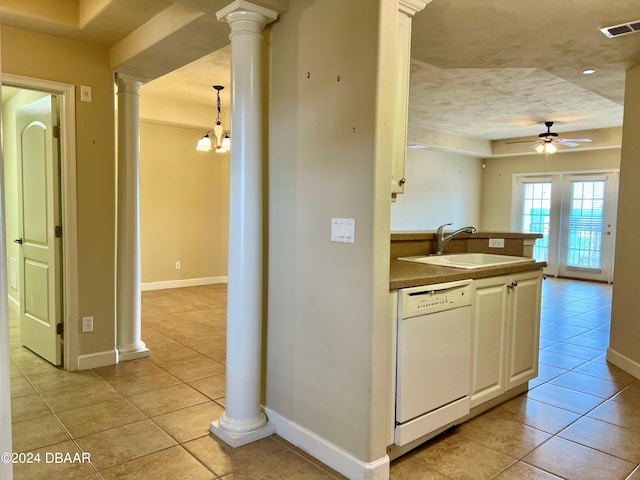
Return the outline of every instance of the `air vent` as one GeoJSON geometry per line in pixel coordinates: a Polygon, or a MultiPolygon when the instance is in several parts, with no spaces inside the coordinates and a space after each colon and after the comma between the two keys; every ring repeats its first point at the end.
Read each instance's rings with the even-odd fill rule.
{"type": "Polygon", "coordinates": [[[603,34],[609,38],[612,38],[633,33],[640,32],[640,20],[635,21],[613,26],[605,27],[600,29],[603,34]]]}

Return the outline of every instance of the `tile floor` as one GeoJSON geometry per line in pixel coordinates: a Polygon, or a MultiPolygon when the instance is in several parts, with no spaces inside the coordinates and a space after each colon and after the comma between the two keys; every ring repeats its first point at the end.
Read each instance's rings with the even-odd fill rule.
{"type": "MultiPolygon", "coordinates": [[[[234,450],[208,434],[208,421],[219,417],[224,407],[225,318],[226,288],[221,285],[143,292],[143,338],[152,351],[152,357],[78,373],[68,373],[54,368],[19,345],[19,326],[15,314],[11,315],[11,378],[14,451],[40,452],[43,459],[46,452],[90,452],[91,463],[45,463],[15,466],[15,479],[227,479],[337,479],[344,478],[276,435],[234,450]]],[[[504,479],[640,480],[640,381],[605,362],[604,353],[608,343],[611,286],[549,278],[544,284],[540,376],[531,383],[532,390],[431,441],[391,463],[392,480],[504,479]]]]}

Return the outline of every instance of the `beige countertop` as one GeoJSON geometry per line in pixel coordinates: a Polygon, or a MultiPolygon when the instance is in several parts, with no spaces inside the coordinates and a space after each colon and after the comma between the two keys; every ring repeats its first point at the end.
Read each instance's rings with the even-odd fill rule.
{"type": "Polygon", "coordinates": [[[402,288],[440,283],[459,280],[482,278],[540,269],[546,266],[546,262],[531,262],[491,267],[469,270],[421,264],[417,263],[392,259],[390,265],[390,290],[402,288]]]}

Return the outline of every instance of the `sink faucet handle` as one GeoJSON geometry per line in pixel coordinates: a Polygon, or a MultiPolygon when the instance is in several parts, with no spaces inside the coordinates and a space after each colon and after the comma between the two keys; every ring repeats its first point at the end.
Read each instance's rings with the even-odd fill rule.
{"type": "Polygon", "coordinates": [[[446,223],[438,227],[437,231],[440,232],[444,229],[444,227],[453,225],[453,223],[446,223]]]}

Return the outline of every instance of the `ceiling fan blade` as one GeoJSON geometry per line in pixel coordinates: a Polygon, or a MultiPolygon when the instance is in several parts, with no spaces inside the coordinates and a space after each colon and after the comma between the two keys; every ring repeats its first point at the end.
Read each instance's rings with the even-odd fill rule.
{"type": "Polygon", "coordinates": [[[555,142],[554,143],[570,147],[574,147],[579,145],[579,143],[574,142],[566,140],[567,139],[562,139],[555,142]]]}
{"type": "Polygon", "coordinates": [[[563,139],[558,139],[558,141],[578,142],[590,142],[593,141],[589,138],[580,138],[576,139],[568,138],[561,138],[563,139]]]}
{"type": "Polygon", "coordinates": [[[537,140],[535,139],[529,139],[529,140],[511,141],[506,141],[505,144],[512,144],[525,143],[529,143],[534,142],[537,140]]]}

